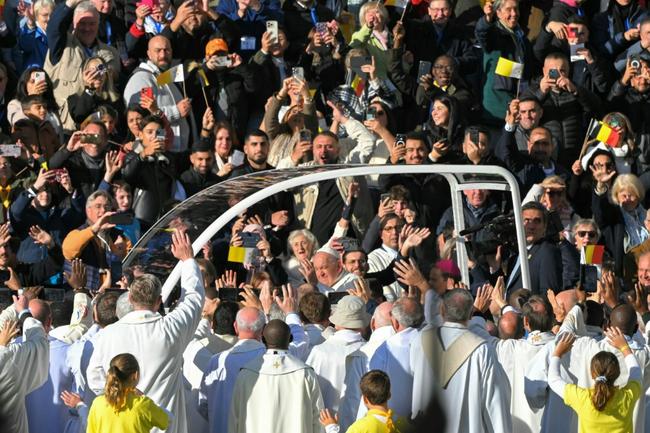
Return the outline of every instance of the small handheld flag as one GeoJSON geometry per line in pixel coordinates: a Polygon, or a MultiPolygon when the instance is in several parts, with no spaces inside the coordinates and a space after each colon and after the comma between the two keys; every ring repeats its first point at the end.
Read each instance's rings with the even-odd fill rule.
{"type": "Polygon", "coordinates": [[[615,130],[608,125],[602,122],[598,122],[598,125],[590,132],[589,136],[611,147],[617,147],[620,138],[620,134],[615,130]]]}
{"type": "Polygon", "coordinates": [[[238,247],[234,246],[230,246],[228,251],[228,255],[227,259],[229,262],[244,263],[251,263],[254,253],[255,248],[238,247]]]}
{"type": "Polygon", "coordinates": [[[173,82],[184,82],[185,79],[183,66],[184,65],[180,64],[175,66],[160,74],[156,78],[156,82],[159,87],[165,85],[170,84],[173,82]]]}
{"type": "Polygon", "coordinates": [[[197,73],[204,98],[206,104],[206,108],[210,106],[206,93],[205,88],[209,86],[209,83],[206,75],[203,69],[198,69],[197,73]]]}
{"type": "Polygon", "coordinates": [[[357,75],[354,79],[351,84],[352,89],[353,89],[357,97],[361,97],[364,91],[365,84],[363,78],[357,75]]]}
{"type": "Polygon", "coordinates": [[[604,245],[588,245],[583,247],[581,253],[581,264],[590,265],[603,265],[604,245]]]}
{"type": "Polygon", "coordinates": [[[515,62],[505,58],[501,57],[498,60],[496,68],[495,73],[499,75],[512,78],[521,79],[523,74],[524,66],[523,64],[515,62]]]}

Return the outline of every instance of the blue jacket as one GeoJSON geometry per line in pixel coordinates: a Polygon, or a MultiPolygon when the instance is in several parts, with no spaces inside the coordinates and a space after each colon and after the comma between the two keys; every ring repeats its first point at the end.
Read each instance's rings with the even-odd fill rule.
{"type": "Polygon", "coordinates": [[[47,35],[38,27],[31,29],[23,27],[20,32],[18,39],[18,44],[23,53],[23,68],[26,69],[31,66],[37,66],[42,68],[44,64],[48,48],[48,42],[47,35]]]}

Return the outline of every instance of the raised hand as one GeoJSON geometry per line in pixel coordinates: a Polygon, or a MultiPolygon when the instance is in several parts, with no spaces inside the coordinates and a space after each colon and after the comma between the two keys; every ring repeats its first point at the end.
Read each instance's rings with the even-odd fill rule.
{"type": "Polygon", "coordinates": [[[34,226],[30,227],[29,232],[29,236],[33,239],[36,244],[46,246],[47,248],[51,248],[55,245],[52,237],[49,233],[42,229],[37,225],[34,226]]]}
{"type": "Polygon", "coordinates": [[[558,337],[555,348],[554,353],[555,356],[562,357],[566,353],[570,352],[576,337],[572,334],[567,332],[563,333],[558,337]]]}
{"type": "Polygon", "coordinates": [[[275,296],[275,302],[285,314],[296,313],[298,305],[297,290],[292,288],[291,283],[286,285],[282,285],[282,290],[283,298],[281,299],[277,296],[275,296]]]}
{"type": "Polygon", "coordinates": [[[183,261],[194,258],[194,254],[191,242],[188,234],[175,231],[172,235],[172,244],[171,249],[173,256],[179,260],[183,261]]]}
{"type": "Polygon", "coordinates": [[[19,332],[16,321],[5,321],[0,332],[0,346],[6,347],[13,339],[19,332]]]}
{"type": "Polygon", "coordinates": [[[359,297],[366,303],[370,300],[371,296],[371,291],[368,282],[364,279],[359,278],[359,279],[354,280],[354,288],[347,290],[348,294],[359,297]]]}

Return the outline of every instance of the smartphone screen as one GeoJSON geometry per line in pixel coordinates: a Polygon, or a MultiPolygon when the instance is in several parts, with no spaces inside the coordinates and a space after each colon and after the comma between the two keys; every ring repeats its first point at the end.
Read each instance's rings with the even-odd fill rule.
{"type": "Polygon", "coordinates": [[[418,73],[418,77],[417,75],[418,82],[423,75],[426,75],[431,73],[432,66],[431,62],[427,61],[421,61],[419,62],[418,73]]]}
{"type": "Polygon", "coordinates": [[[266,23],[266,27],[267,31],[271,37],[273,43],[278,43],[278,22],[276,21],[267,21],[266,23]]]}

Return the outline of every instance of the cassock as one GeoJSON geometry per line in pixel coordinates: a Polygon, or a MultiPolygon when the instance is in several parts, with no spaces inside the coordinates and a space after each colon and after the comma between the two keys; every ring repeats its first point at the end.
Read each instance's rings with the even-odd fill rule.
{"type": "MultiPolygon", "coordinates": [[[[399,257],[399,252],[385,245],[382,246],[372,251],[368,255],[368,272],[373,273],[381,271],[385,269],[399,257]]],[[[399,282],[395,281],[389,285],[383,287],[383,293],[388,301],[393,302],[401,296],[404,292],[404,291],[399,282]]]]}
{"type": "Polygon", "coordinates": [[[375,329],[372,333],[367,343],[360,349],[367,357],[368,361],[370,361],[376,350],[380,346],[391,336],[395,335],[395,331],[392,325],[386,325],[375,329]]]}
{"type": "MultiPolygon", "coordinates": [[[[564,404],[563,400],[548,387],[547,377],[550,360],[555,347],[555,342],[550,342],[532,359],[525,373],[526,387],[526,396],[531,408],[544,409],[541,431],[549,433],[574,433],[578,431],[578,418],[574,411],[564,404]]],[[[585,336],[581,336],[574,342],[572,350],[560,360],[560,374],[563,379],[584,388],[592,388],[594,384],[590,370],[591,360],[595,354],[601,351],[608,351],[615,354],[619,360],[620,370],[620,377],[615,381],[615,386],[623,386],[627,383],[629,372],[620,351],[613,347],[604,340],[598,340],[585,336]]],[[[636,357],[642,372],[642,382],[643,392],[635,406],[633,419],[635,433],[641,433],[649,431],[645,414],[648,400],[645,395],[650,385],[650,348],[643,342],[643,338],[630,338],[626,336],[629,345],[636,357]]],[[[580,306],[575,305],[569,313],[579,320],[571,319],[568,323],[584,323],[580,306]]],[[[566,319],[562,330],[575,333],[579,329],[585,329],[583,325],[575,329],[565,327],[566,319]]]]}
{"type": "Polygon", "coordinates": [[[312,368],[283,350],[269,349],[263,356],[255,359],[247,364],[238,375],[234,390],[228,425],[228,433],[321,433],[323,429],[319,421],[319,413],[324,406],[317,378],[312,368]]]}
{"type": "Polygon", "coordinates": [[[345,431],[356,419],[361,397],[359,386],[361,378],[367,370],[367,358],[359,349],[366,343],[359,332],[344,329],[338,331],[324,342],[313,348],[307,360],[307,364],[313,368],[317,375],[325,407],[339,413],[340,430],[345,431]]]}
{"type": "MultiPolygon", "coordinates": [[[[22,342],[18,343],[14,342],[6,346],[0,346],[0,399],[0,426],[3,432],[10,433],[28,433],[28,420],[25,405],[25,396],[40,386],[47,380],[49,363],[49,346],[47,337],[40,321],[32,318],[26,318],[23,324],[22,342]]],[[[12,305],[13,316],[17,317],[12,305]]]]}
{"type": "MultiPolygon", "coordinates": [[[[203,305],[204,291],[200,269],[193,258],[183,261],[181,268],[181,294],[180,301],[174,310],[165,316],[146,310],[137,310],[127,314],[120,320],[102,331],[94,346],[87,373],[88,383],[91,389],[99,395],[103,393],[106,375],[113,357],[121,353],[132,353],[138,361],[140,368],[140,379],[138,388],[159,406],[166,409],[173,414],[167,433],[186,433],[187,429],[182,373],[183,353],[192,338],[200,320],[203,305]]],[[[152,429],[156,433],[161,431],[157,429],[152,429]]]]}
{"type": "Polygon", "coordinates": [[[395,334],[386,340],[375,352],[369,363],[369,369],[372,370],[376,369],[381,370],[389,375],[391,386],[391,397],[388,403],[388,407],[392,410],[396,417],[411,418],[411,402],[409,398],[405,398],[405,396],[411,396],[413,391],[413,378],[410,366],[410,347],[419,336],[418,330],[414,328],[408,328],[395,334]]]}
{"type": "Polygon", "coordinates": [[[470,323],[470,330],[484,339],[495,348],[498,359],[508,378],[511,390],[510,412],[512,416],[513,432],[536,433],[540,431],[543,411],[531,409],[526,399],[525,392],[525,371],[532,358],[548,343],[555,339],[555,335],[550,332],[531,331],[524,339],[510,339],[504,340],[491,336],[485,328],[485,320],[480,317],[473,317],[470,323]]]}
{"type": "Polygon", "coordinates": [[[71,417],[69,409],[60,398],[61,391],[72,389],[72,374],[67,367],[66,360],[69,344],[50,336],[49,341],[50,359],[49,366],[49,372],[46,382],[40,387],[28,394],[25,400],[30,433],[62,433],[71,417]]]}
{"type": "MultiPolygon", "coordinates": [[[[449,380],[445,388],[435,383],[433,366],[423,346],[423,338],[432,340],[439,331],[442,346],[447,350],[457,339],[470,332],[465,325],[445,321],[440,328],[426,327],[420,333],[419,338],[414,339],[411,349],[411,367],[414,377],[412,410],[413,418],[426,409],[436,389],[441,405],[447,416],[445,433],[481,433],[485,432],[504,433],[512,432],[511,418],[509,410],[510,404],[510,390],[507,377],[497,359],[493,348],[483,341],[460,366],[449,380]]],[[[424,347],[429,343],[424,342],[424,347]]]]}

